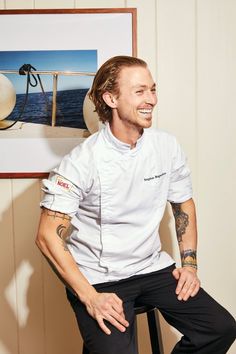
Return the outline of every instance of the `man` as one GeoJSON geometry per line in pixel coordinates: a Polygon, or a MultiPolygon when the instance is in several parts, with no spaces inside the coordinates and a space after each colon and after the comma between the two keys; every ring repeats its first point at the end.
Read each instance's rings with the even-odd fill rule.
{"type": "Polygon", "coordinates": [[[103,354],[136,354],[134,322],[134,306],[135,302],[156,306],[168,322],[183,334],[181,341],[177,343],[172,353],[222,354],[227,352],[235,337],[235,322],[231,315],[200,288],[200,282],[197,276],[197,236],[195,210],[192,193],[189,169],[186,165],[185,157],[175,138],[164,132],[150,129],[152,121],[152,113],[157,101],[155,84],[146,63],[141,59],[125,56],[117,56],[104,63],[96,74],[90,93],[90,97],[101,120],[106,125],[101,131],[92,135],[72,151],[50,175],[49,179],[44,181],[45,196],[41,204],[43,208],[37,239],[37,244],[56,272],[67,286],[67,296],[75,312],[80,330],[87,347],[92,353],[103,354]],[[162,251],[158,231],[167,201],[171,203],[176,224],[176,229],[182,263],[182,268],[175,268],[174,261],[168,254],[162,251]]]}

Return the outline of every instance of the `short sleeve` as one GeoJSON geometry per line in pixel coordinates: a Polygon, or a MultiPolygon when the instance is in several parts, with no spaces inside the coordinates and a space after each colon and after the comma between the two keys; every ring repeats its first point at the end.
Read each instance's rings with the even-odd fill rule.
{"type": "Polygon", "coordinates": [[[187,160],[185,155],[179,144],[175,138],[174,143],[171,170],[169,190],[168,191],[168,201],[177,203],[181,203],[188,200],[192,197],[192,185],[190,171],[189,167],[187,165],[187,160]]]}
{"type": "Polygon", "coordinates": [[[72,217],[76,214],[79,208],[80,201],[84,198],[84,194],[85,188],[84,182],[87,176],[83,172],[87,170],[75,155],[76,153],[74,152],[63,158],[61,164],[51,172],[48,179],[44,179],[42,183],[43,183],[42,188],[44,195],[42,200],[40,206],[51,210],[56,211],[70,215],[72,217]]]}

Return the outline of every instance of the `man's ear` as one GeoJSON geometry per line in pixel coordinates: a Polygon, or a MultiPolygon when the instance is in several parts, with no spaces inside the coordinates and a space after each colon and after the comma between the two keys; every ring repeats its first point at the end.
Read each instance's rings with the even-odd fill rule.
{"type": "Polygon", "coordinates": [[[116,108],[117,106],[116,101],[116,97],[115,99],[114,95],[109,92],[105,92],[105,94],[104,92],[102,96],[103,98],[103,99],[108,106],[112,108],[116,108]]]}

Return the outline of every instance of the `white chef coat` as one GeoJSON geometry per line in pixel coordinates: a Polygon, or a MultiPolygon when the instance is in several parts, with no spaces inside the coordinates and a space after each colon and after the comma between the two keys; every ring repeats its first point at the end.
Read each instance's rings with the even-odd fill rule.
{"type": "Polygon", "coordinates": [[[50,174],[49,179],[43,181],[43,189],[45,193],[41,205],[49,209],[70,215],[72,219],[73,230],[68,240],[68,246],[70,251],[81,271],[92,284],[123,279],[134,275],[148,273],[162,269],[174,263],[173,259],[165,252],[161,250],[161,244],[158,231],[167,201],[178,203],[184,202],[192,197],[192,192],[190,172],[186,164],[186,158],[175,138],[166,132],[154,129],[145,129],[142,135],[138,140],[135,148],[131,149],[129,145],[118,140],[112,133],[108,123],[101,131],[92,135],[65,157],[57,168],[50,174]]]}

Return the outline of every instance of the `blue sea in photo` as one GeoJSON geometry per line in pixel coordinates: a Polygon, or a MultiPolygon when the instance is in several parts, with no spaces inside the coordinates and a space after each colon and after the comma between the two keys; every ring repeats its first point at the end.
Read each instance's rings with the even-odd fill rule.
{"type": "MultiPolygon", "coordinates": [[[[6,118],[13,121],[18,120],[25,122],[40,124],[51,125],[52,109],[52,102],[53,92],[46,92],[44,95],[41,91],[36,93],[29,93],[26,105],[23,114],[19,119],[23,107],[26,95],[24,94],[16,94],[16,104],[12,113],[6,118]]],[[[88,89],[82,89],[62,90],[57,92],[56,126],[60,126],[83,129],[87,129],[83,116],[83,102],[88,89]]]]}

